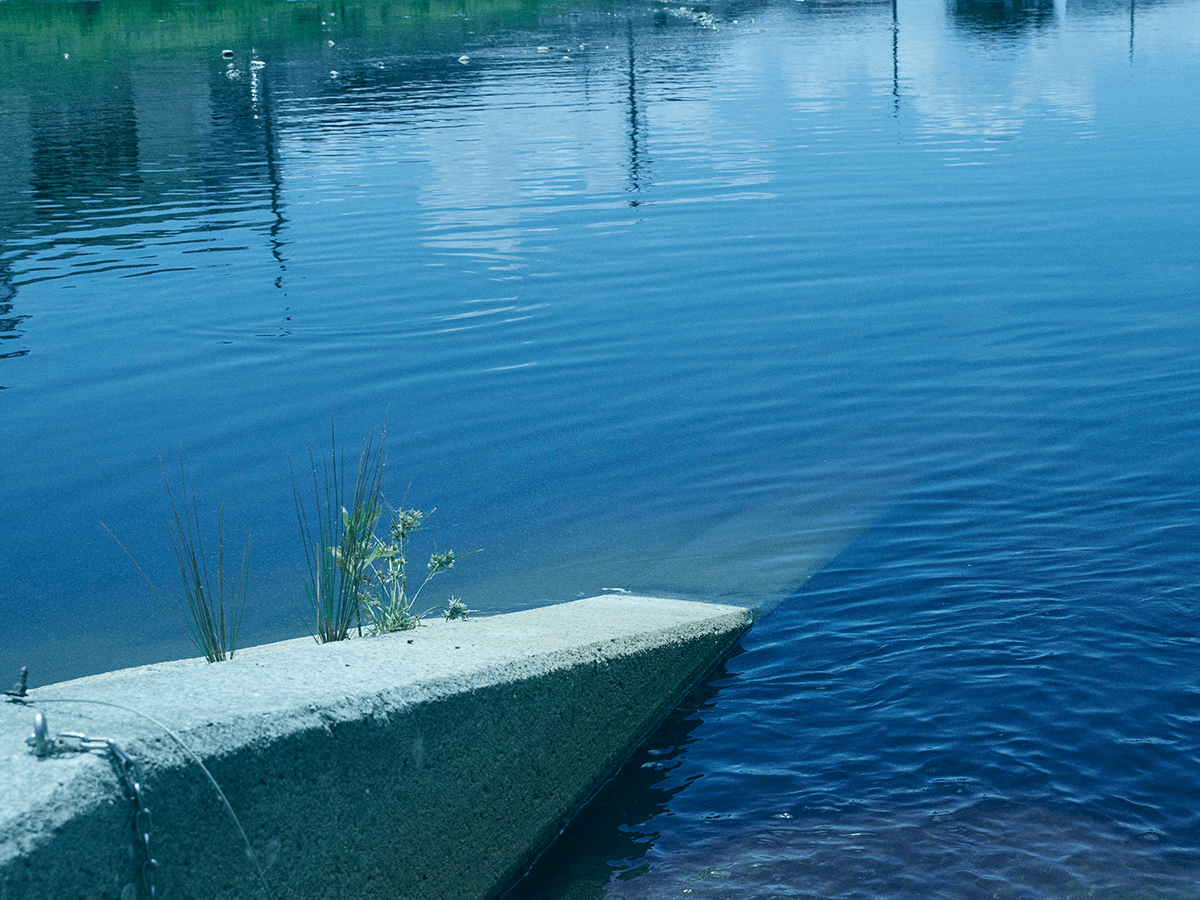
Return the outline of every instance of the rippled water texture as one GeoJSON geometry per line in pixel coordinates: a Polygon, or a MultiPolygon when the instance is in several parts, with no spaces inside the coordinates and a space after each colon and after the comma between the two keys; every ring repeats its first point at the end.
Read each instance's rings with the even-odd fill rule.
{"type": "Polygon", "coordinates": [[[330,422],[350,445],[388,416],[388,496],[435,513],[415,550],[483,548],[433,585],[485,614],[620,589],[749,602],[768,612],[726,666],[656,736],[520,890],[531,897],[1192,898],[1200,865],[1198,630],[1200,299],[1200,2],[954,2],[568,3],[54,2],[0,2],[0,435],[0,679],[29,664],[31,685],[192,652],[100,523],[104,521],[174,599],[159,459],[193,470],[204,516],[223,500],[229,541],[254,537],[246,642],[302,634],[303,566],[289,471],[328,446],[330,422]]]}

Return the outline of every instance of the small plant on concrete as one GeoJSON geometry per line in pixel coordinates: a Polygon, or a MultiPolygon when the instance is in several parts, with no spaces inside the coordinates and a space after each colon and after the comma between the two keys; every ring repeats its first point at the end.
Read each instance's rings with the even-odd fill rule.
{"type": "MultiPolygon", "coordinates": [[[[394,508],[386,506],[389,518],[388,540],[384,541],[372,534],[373,545],[366,555],[363,572],[366,589],[362,603],[372,620],[371,629],[374,633],[384,633],[415,628],[428,610],[420,613],[414,612],[414,606],[421,592],[434,576],[453,567],[454,563],[465,554],[456,554],[452,551],[431,554],[424,579],[410,597],[408,590],[407,554],[410,537],[435,510],[425,513],[415,509],[394,508]],[[378,583],[378,594],[370,593],[370,585],[378,583]]],[[[454,618],[465,618],[467,610],[460,600],[452,599],[449,604],[457,609],[454,618]]],[[[343,511],[344,518],[353,515],[343,511]]],[[[338,557],[337,564],[341,566],[343,561],[338,557]]]]}
{"type": "Polygon", "coordinates": [[[311,520],[302,499],[294,470],[292,474],[294,499],[309,569],[306,587],[311,616],[310,632],[319,643],[344,640],[355,625],[362,632],[362,610],[367,598],[371,558],[375,542],[374,530],[381,511],[381,493],[385,462],[385,425],[376,440],[372,434],[363,438],[352,490],[347,489],[344,451],[339,452],[336,437],[331,427],[331,458],[325,460],[320,474],[310,448],[315,511],[311,520]]]}
{"type": "Polygon", "coordinates": [[[464,620],[468,618],[471,611],[460,598],[451,597],[443,613],[444,618],[448,620],[464,620]]]}
{"type": "Polygon", "coordinates": [[[168,526],[168,535],[174,551],[184,588],[186,608],[181,619],[127,549],[106,525],[100,523],[129,558],[176,623],[209,662],[222,661],[234,655],[247,594],[250,540],[246,542],[240,574],[232,579],[227,589],[224,557],[223,504],[217,510],[217,555],[215,579],[211,578],[202,541],[194,481],[188,478],[181,452],[182,514],[176,503],[164,465],[160,462],[174,523],[168,526]]]}

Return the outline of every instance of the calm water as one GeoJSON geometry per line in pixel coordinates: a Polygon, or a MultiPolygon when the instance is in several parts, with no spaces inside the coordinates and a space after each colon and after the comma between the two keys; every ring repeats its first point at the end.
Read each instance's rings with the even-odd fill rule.
{"type": "Polygon", "coordinates": [[[190,652],[100,522],[106,522],[161,584],[173,588],[159,460],[185,456],[207,511],[223,500],[231,540],[253,535],[253,596],[242,636],[252,642],[301,634],[302,566],[288,466],[326,448],[331,421],[350,444],[388,417],[390,497],[436,511],[423,549],[482,549],[435,585],[486,614],[618,589],[740,600],[770,610],[724,669],[670,720],[520,890],[532,898],[1189,898],[1200,874],[1200,314],[1200,2],[979,2],[543,3],[24,2],[0,2],[0,436],[0,679],[29,664],[35,684],[190,652]]]}

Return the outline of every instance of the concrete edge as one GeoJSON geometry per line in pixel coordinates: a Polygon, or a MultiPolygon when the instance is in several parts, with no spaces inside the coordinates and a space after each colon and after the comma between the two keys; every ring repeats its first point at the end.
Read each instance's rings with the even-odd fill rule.
{"type": "Polygon", "coordinates": [[[751,609],[622,594],[463,622],[434,622],[415,631],[321,646],[307,638],[247,649],[225,664],[188,660],[143,667],[37,688],[25,704],[0,703],[0,900],[42,897],[130,897],[140,863],[132,826],[133,804],[106,751],[64,752],[38,760],[25,744],[35,709],[43,711],[54,734],[70,730],[115,740],[144,766],[144,803],[154,811],[151,841],[161,896],[267,897],[235,827],[197,766],[149,716],[168,728],[204,761],[236,810],[274,898],[493,898],[507,890],[679,700],[722,659],[754,621],[751,609]]]}

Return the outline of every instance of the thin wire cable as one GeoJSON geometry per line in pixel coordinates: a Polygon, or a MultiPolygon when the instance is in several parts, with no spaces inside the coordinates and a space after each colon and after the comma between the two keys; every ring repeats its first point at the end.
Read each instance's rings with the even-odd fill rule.
{"type": "Polygon", "coordinates": [[[30,704],[37,705],[48,703],[69,703],[99,705],[118,709],[138,716],[154,724],[167,734],[196,764],[206,777],[216,792],[238,831],[245,845],[247,854],[256,871],[268,900],[273,900],[273,894],[251,844],[237,816],[222,789],[200,758],[171,728],[153,717],[137,710],[114,702],[88,699],[53,698],[43,699],[25,695],[24,701],[30,704]]]}

